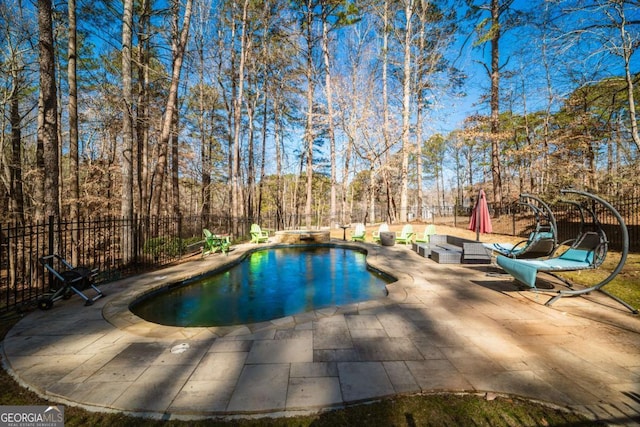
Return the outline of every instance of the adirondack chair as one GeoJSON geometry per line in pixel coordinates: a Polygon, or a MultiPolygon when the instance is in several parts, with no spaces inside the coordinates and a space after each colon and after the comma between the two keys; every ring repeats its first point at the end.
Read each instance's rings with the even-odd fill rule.
{"type": "Polygon", "coordinates": [[[400,233],[396,233],[396,242],[400,243],[404,243],[406,245],[410,244],[412,241],[414,235],[413,228],[411,224],[405,224],[402,229],[400,233]]]}
{"type": "Polygon", "coordinates": [[[351,234],[351,240],[354,241],[359,241],[363,242],[365,241],[366,233],[366,229],[363,223],[358,223],[356,224],[355,225],[355,229],[351,234]]]}
{"type": "Polygon", "coordinates": [[[385,232],[389,232],[389,228],[387,223],[381,223],[379,226],[378,230],[374,230],[372,233],[372,238],[374,242],[379,243],[380,241],[380,233],[385,232]]]}
{"type": "Polygon", "coordinates": [[[430,237],[435,234],[436,234],[436,227],[434,224],[430,224],[425,227],[425,228],[424,232],[422,236],[416,236],[415,242],[418,243],[429,243],[430,241],[430,237]]]}
{"type": "Polygon", "coordinates": [[[268,242],[269,235],[269,231],[263,231],[259,225],[255,223],[251,225],[250,233],[251,237],[251,243],[264,243],[268,242]]]}
{"type": "Polygon", "coordinates": [[[227,255],[231,244],[229,236],[221,236],[214,234],[209,230],[205,228],[203,231],[204,238],[205,238],[202,256],[215,253],[218,251],[227,255]]]}

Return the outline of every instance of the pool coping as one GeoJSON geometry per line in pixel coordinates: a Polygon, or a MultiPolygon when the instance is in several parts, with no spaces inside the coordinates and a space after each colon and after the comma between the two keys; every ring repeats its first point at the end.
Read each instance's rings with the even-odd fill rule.
{"type": "MultiPolygon", "coordinates": [[[[360,308],[368,308],[393,304],[407,300],[406,286],[412,286],[414,281],[411,275],[396,271],[392,272],[385,268],[381,253],[385,248],[354,242],[332,239],[329,243],[307,244],[292,244],[274,243],[233,245],[233,250],[224,255],[216,254],[201,258],[199,267],[186,271],[179,269],[174,273],[170,272],[171,268],[164,270],[162,276],[155,275],[153,283],[140,283],[142,278],[148,278],[149,274],[123,279],[128,285],[107,301],[102,310],[103,318],[116,328],[140,336],[152,338],[172,336],[182,336],[186,338],[209,337],[221,337],[254,333],[274,328],[295,326],[312,320],[331,316],[339,313],[356,311],[360,308]],[[239,325],[202,327],[192,326],[167,326],[148,321],[134,314],[130,309],[131,305],[153,293],[161,292],[178,283],[195,279],[201,276],[222,272],[240,263],[252,253],[262,250],[292,247],[309,247],[307,246],[346,248],[365,252],[367,267],[391,277],[397,280],[385,285],[387,292],[386,296],[352,304],[327,307],[267,321],[239,325]]],[[[196,259],[188,263],[197,263],[196,259]]]]}

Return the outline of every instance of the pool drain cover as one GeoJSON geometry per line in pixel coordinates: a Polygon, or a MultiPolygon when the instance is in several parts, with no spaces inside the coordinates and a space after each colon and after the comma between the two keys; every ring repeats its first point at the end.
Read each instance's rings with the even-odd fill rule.
{"type": "Polygon", "coordinates": [[[185,352],[190,347],[188,343],[182,343],[172,347],[170,351],[173,354],[180,354],[185,352]]]}

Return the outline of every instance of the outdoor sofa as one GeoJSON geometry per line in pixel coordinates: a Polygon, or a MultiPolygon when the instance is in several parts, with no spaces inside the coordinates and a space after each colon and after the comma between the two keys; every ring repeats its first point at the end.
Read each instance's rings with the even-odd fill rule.
{"type": "Polygon", "coordinates": [[[491,263],[491,253],[479,242],[454,236],[434,234],[430,238],[430,243],[413,243],[412,247],[418,254],[424,257],[428,257],[439,263],[454,264],[464,263],[465,264],[487,264],[491,263]]]}

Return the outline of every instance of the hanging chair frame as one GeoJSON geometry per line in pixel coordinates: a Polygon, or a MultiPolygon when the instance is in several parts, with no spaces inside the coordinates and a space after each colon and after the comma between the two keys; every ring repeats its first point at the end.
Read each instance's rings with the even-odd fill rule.
{"type": "MultiPolygon", "coordinates": [[[[583,191],[572,189],[562,189],[560,194],[575,194],[589,199],[593,204],[598,203],[612,213],[617,220],[621,235],[622,241],[622,250],[620,260],[612,272],[604,279],[592,286],[580,289],[559,290],[556,295],[548,300],[544,305],[549,306],[562,297],[588,294],[595,291],[599,291],[622,305],[634,314],[638,314],[638,310],[633,307],[618,297],[602,289],[607,284],[611,282],[622,270],[625,264],[629,250],[629,234],[624,220],[620,214],[610,203],[596,195],[583,191]]],[[[592,219],[592,223],[596,227],[596,231],[601,234],[604,244],[608,244],[604,230],[595,212],[595,207],[587,209],[592,219]]],[[[578,206],[581,214],[581,233],[584,233],[585,223],[585,219],[584,212],[585,206],[573,201],[567,202],[578,206]]],[[[607,249],[605,245],[604,252],[597,255],[600,259],[596,261],[597,266],[601,265],[606,255],[607,249]]]]}
{"type": "Polygon", "coordinates": [[[497,243],[491,244],[484,244],[487,248],[497,252],[502,255],[516,259],[540,258],[553,255],[558,246],[557,235],[557,225],[555,217],[549,206],[542,200],[538,197],[530,194],[520,194],[518,204],[524,206],[533,212],[535,220],[535,228],[527,240],[521,241],[514,245],[503,246],[504,244],[497,243]],[[548,231],[542,231],[548,226],[548,231]],[[545,236],[541,237],[544,232],[545,236]]]}

